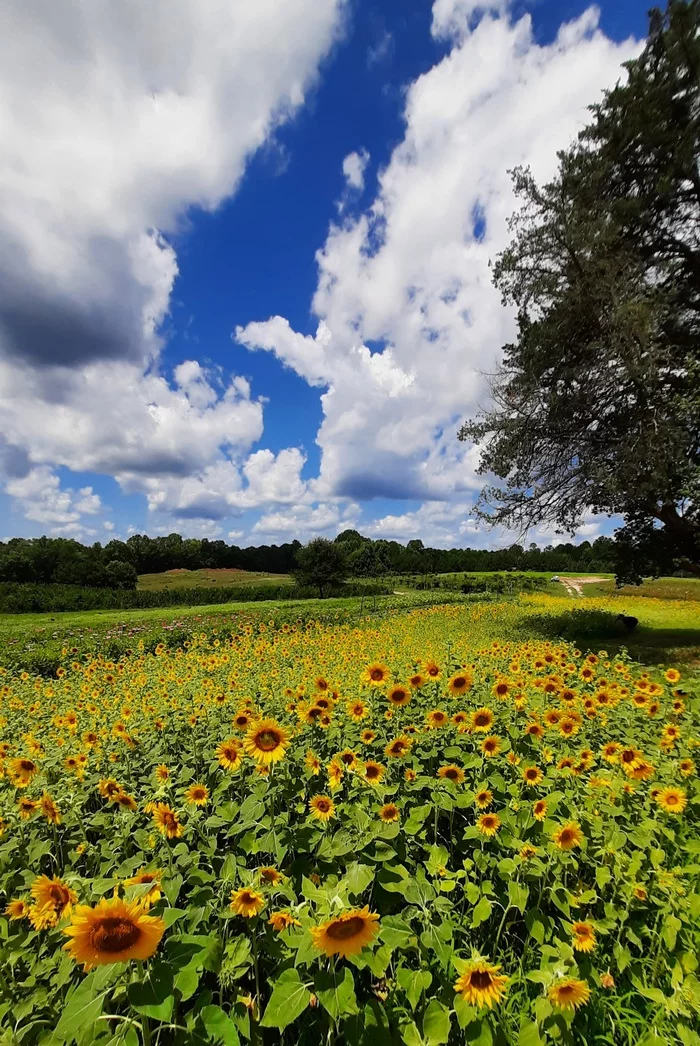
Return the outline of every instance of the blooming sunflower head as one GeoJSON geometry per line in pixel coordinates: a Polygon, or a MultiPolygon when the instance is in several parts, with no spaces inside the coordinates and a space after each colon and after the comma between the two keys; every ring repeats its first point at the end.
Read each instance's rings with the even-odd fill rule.
{"type": "Polygon", "coordinates": [[[687,805],[687,796],[684,790],[672,786],[659,790],[655,797],[655,801],[665,812],[673,814],[681,814],[687,805]]]}
{"type": "Polygon", "coordinates": [[[381,820],[386,823],[395,822],[399,820],[400,814],[399,808],[393,803],[387,803],[380,808],[378,815],[381,820]]]}
{"type": "Polygon", "coordinates": [[[230,898],[230,909],[236,914],[246,918],[251,918],[257,915],[261,911],[265,904],[265,898],[258,892],[249,888],[242,888],[237,890],[232,891],[230,898]]]}
{"type": "Polygon", "coordinates": [[[459,696],[468,692],[471,688],[473,684],[473,678],[470,672],[464,670],[460,670],[452,675],[448,682],[448,690],[454,696],[459,696]]]}
{"type": "Polygon", "coordinates": [[[549,1001],[556,1007],[563,1010],[574,1010],[587,1003],[590,997],[590,989],[585,981],[569,977],[560,979],[554,982],[550,988],[548,994],[549,1001]]]}
{"type": "Polygon", "coordinates": [[[371,783],[377,783],[381,781],[385,773],[385,768],[380,764],[374,761],[369,761],[364,764],[364,776],[367,781],[371,783]]]}
{"type": "Polygon", "coordinates": [[[309,808],[312,815],[315,819],[326,822],[332,819],[335,815],[335,805],[333,801],[330,797],[322,795],[316,795],[309,802],[309,808]]]}
{"type": "Polygon", "coordinates": [[[49,905],[59,919],[66,915],[70,914],[72,907],[77,901],[77,896],[67,883],[56,877],[50,878],[45,875],[40,875],[33,883],[30,890],[35,906],[39,909],[49,905]]]}
{"type": "Polygon", "coordinates": [[[488,732],[494,721],[494,717],[492,711],[485,706],[472,713],[471,720],[471,727],[474,732],[488,732]]]}
{"type": "Polygon", "coordinates": [[[406,734],[402,734],[386,745],[385,750],[385,754],[390,758],[404,758],[410,750],[412,744],[411,740],[406,734]]]}
{"type": "Polygon", "coordinates": [[[361,909],[357,909],[331,919],[310,931],[315,947],[328,956],[339,955],[343,957],[359,954],[366,945],[372,942],[379,930],[379,915],[370,912],[368,906],[361,909]]]}
{"type": "Polygon", "coordinates": [[[363,681],[374,687],[382,686],[388,681],[390,674],[389,668],[385,664],[378,662],[371,662],[365,669],[363,676],[363,681]]]}
{"type": "Polygon", "coordinates": [[[478,958],[467,963],[454,986],[454,990],[468,1004],[478,1008],[486,1007],[490,1008],[501,1000],[505,993],[509,977],[500,974],[501,966],[492,964],[484,959],[478,958]]]}
{"type": "Polygon", "coordinates": [[[268,924],[272,926],[276,933],[280,933],[292,927],[301,925],[300,921],[296,919],[288,912],[283,911],[273,912],[268,920],[268,924]]]}
{"type": "Polygon", "coordinates": [[[386,695],[388,703],[395,707],[399,707],[407,705],[411,699],[411,691],[409,687],[399,684],[394,684],[388,688],[386,695]]]}
{"type": "Polygon", "coordinates": [[[487,837],[493,837],[498,831],[501,824],[501,820],[497,814],[493,813],[484,813],[477,819],[477,828],[480,833],[487,837]]]}
{"type": "Polygon", "coordinates": [[[583,834],[579,825],[575,822],[569,822],[555,830],[552,837],[555,844],[561,850],[569,850],[580,847],[583,840],[583,834]]]}
{"type": "Polygon", "coordinates": [[[244,746],[246,753],[263,765],[268,765],[282,759],[289,742],[289,733],[272,719],[267,719],[252,725],[245,737],[244,746]]]}
{"type": "Polygon", "coordinates": [[[96,966],[137,959],[143,961],[149,958],[155,953],[165,930],[165,924],[161,919],[147,914],[139,902],[128,902],[116,897],[100,900],[95,907],[80,905],[75,908],[70,925],[63,932],[72,939],[63,947],[74,960],[88,970],[96,966]]]}
{"type": "Polygon", "coordinates": [[[579,921],[572,925],[573,946],[576,951],[587,952],[593,951],[596,945],[596,940],[595,929],[592,923],[585,921],[579,921]]]}
{"type": "Polygon", "coordinates": [[[464,782],[465,778],[465,774],[462,768],[454,764],[447,764],[439,768],[437,772],[437,776],[454,784],[460,784],[464,782]]]}
{"type": "Polygon", "coordinates": [[[501,748],[501,739],[495,735],[490,735],[483,740],[481,744],[481,750],[484,756],[488,758],[491,758],[497,755],[501,748]]]}

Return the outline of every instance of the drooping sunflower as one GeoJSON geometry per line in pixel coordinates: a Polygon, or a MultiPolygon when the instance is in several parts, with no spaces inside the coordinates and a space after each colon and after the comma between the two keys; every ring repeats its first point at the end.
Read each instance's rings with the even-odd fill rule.
{"type": "Polygon", "coordinates": [[[112,801],[118,806],[123,809],[133,812],[137,809],[137,804],[134,798],[126,792],[121,792],[114,796],[112,801]]]}
{"type": "Polygon", "coordinates": [[[309,808],[312,815],[315,819],[326,822],[335,816],[335,805],[333,801],[330,797],[322,795],[316,795],[309,802],[309,808]]]}
{"type": "Polygon", "coordinates": [[[547,800],[541,799],[534,802],[532,810],[533,812],[533,816],[536,820],[541,821],[546,817],[548,806],[547,800]]]}
{"type": "Polygon", "coordinates": [[[19,799],[17,804],[20,818],[22,820],[28,820],[36,811],[39,803],[26,797],[23,797],[19,799]]]}
{"type": "Polygon", "coordinates": [[[161,783],[165,783],[170,777],[170,773],[169,769],[166,764],[159,764],[155,769],[155,775],[157,780],[161,783]]]}
{"type": "Polygon", "coordinates": [[[321,925],[310,930],[315,946],[327,956],[339,955],[343,957],[359,954],[365,946],[371,942],[378,932],[379,915],[370,912],[367,906],[330,919],[321,925]]]}
{"type": "Polygon", "coordinates": [[[387,665],[379,662],[373,662],[366,667],[363,673],[362,680],[371,686],[378,687],[384,685],[388,680],[390,676],[390,671],[387,665]]]}
{"type": "Polygon", "coordinates": [[[487,733],[493,724],[494,720],[493,712],[488,707],[482,707],[471,714],[471,729],[476,732],[482,732],[487,733]]]}
{"type": "Polygon", "coordinates": [[[230,908],[234,913],[247,918],[251,918],[257,915],[262,910],[265,905],[265,898],[258,892],[249,888],[243,888],[232,891],[230,898],[230,908]]]}
{"type": "Polygon", "coordinates": [[[667,787],[659,791],[655,798],[658,805],[668,813],[677,814],[681,814],[687,805],[687,797],[684,790],[673,787],[667,787]]]}
{"type": "Polygon", "coordinates": [[[296,926],[300,926],[301,922],[293,917],[290,913],[283,911],[273,912],[267,923],[272,926],[276,933],[280,933],[287,929],[296,926]]]}
{"type": "Polygon", "coordinates": [[[497,814],[493,813],[484,813],[477,819],[476,827],[480,833],[488,837],[494,836],[498,831],[501,825],[501,820],[497,814]]]}
{"type": "Polygon", "coordinates": [[[475,805],[480,809],[486,809],[493,803],[493,795],[492,791],[486,788],[481,788],[475,792],[475,805]]]}
{"type": "Polygon", "coordinates": [[[252,725],[243,742],[246,753],[260,763],[267,765],[281,760],[289,743],[289,733],[272,719],[267,719],[252,725]]]}
{"type": "Polygon", "coordinates": [[[395,822],[399,820],[400,816],[400,809],[393,803],[387,803],[380,808],[378,815],[381,820],[386,823],[395,822]]]}
{"type": "Polygon", "coordinates": [[[318,776],[321,771],[322,765],[320,760],[312,750],[307,750],[305,758],[305,764],[307,768],[314,776],[318,776]]]}
{"type": "Polygon", "coordinates": [[[585,981],[570,977],[555,981],[550,988],[548,994],[549,1001],[559,1009],[571,1009],[575,1010],[580,1006],[586,1004],[590,997],[590,989],[585,981]]]}
{"type": "Polygon", "coordinates": [[[8,765],[8,774],[17,788],[24,788],[28,786],[39,770],[38,766],[33,760],[26,758],[18,758],[10,761],[8,765]]]}
{"type": "Polygon", "coordinates": [[[367,761],[364,765],[364,776],[367,781],[373,784],[378,783],[381,781],[385,774],[385,767],[374,761],[367,761]]]}
{"type": "Polygon", "coordinates": [[[384,749],[385,753],[388,758],[403,758],[409,753],[412,743],[411,739],[405,734],[402,734],[387,744],[384,749]]]}
{"type": "Polygon", "coordinates": [[[62,818],[58,808],[49,794],[45,791],[38,802],[39,810],[49,824],[60,825],[62,818]]]}
{"type": "Polygon", "coordinates": [[[170,807],[166,804],[160,803],[156,803],[152,815],[155,824],[161,834],[170,839],[179,838],[184,834],[184,827],[180,821],[178,814],[170,807]]]}
{"type": "Polygon", "coordinates": [[[523,861],[527,861],[531,859],[536,856],[538,852],[536,847],[529,844],[525,844],[519,852],[519,855],[523,861]]]}
{"type": "Polygon", "coordinates": [[[102,898],[95,907],[80,905],[75,908],[71,923],[63,932],[72,939],[63,947],[75,961],[82,964],[85,971],[97,966],[136,959],[142,961],[151,957],[157,949],[165,930],[165,924],[162,919],[147,914],[139,902],[128,902],[116,897],[109,899],[102,898]]]}
{"type": "Polygon", "coordinates": [[[589,952],[594,950],[596,946],[596,938],[595,929],[592,923],[585,921],[579,921],[572,924],[573,947],[576,951],[589,952]]]}
{"type": "Polygon", "coordinates": [[[495,735],[490,735],[483,740],[481,744],[481,750],[484,756],[488,758],[491,758],[497,755],[501,748],[501,741],[499,737],[495,735]]]}
{"type": "Polygon", "coordinates": [[[101,796],[106,799],[111,800],[117,795],[122,792],[122,788],[114,778],[108,778],[106,779],[101,779],[98,784],[98,790],[101,796]]]}
{"type": "Polygon", "coordinates": [[[486,1006],[490,1008],[504,996],[509,978],[499,973],[501,965],[494,965],[484,959],[479,958],[469,961],[454,986],[454,989],[468,1004],[478,1008],[486,1006]]]}
{"type": "Polygon", "coordinates": [[[275,868],[271,866],[258,867],[257,872],[263,883],[274,886],[284,881],[285,876],[275,868]]]}
{"type": "Polygon", "coordinates": [[[329,783],[332,790],[339,788],[344,776],[344,768],[342,763],[338,759],[334,759],[327,765],[327,771],[329,783]]]}
{"type": "Polygon", "coordinates": [[[522,774],[523,781],[528,785],[532,787],[539,785],[542,781],[544,776],[542,770],[536,766],[528,766],[523,769],[522,774]]]}
{"type": "Polygon", "coordinates": [[[70,914],[72,907],[77,902],[77,895],[65,882],[56,877],[51,879],[45,875],[40,875],[33,883],[30,889],[35,908],[39,909],[50,906],[56,915],[56,921],[70,914]]]}
{"type": "Polygon", "coordinates": [[[208,802],[209,794],[208,788],[204,784],[196,783],[188,787],[185,794],[185,798],[188,803],[200,807],[204,806],[208,802]]]}
{"type": "Polygon", "coordinates": [[[453,764],[447,764],[439,768],[437,772],[438,777],[449,781],[454,784],[460,784],[464,782],[465,778],[465,774],[462,768],[453,764]]]}
{"type": "Polygon", "coordinates": [[[411,699],[411,692],[409,687],[399,684],[393,684],[387,691],[386,696],[389,703],[395,707],[401,707],[407,705],[411,699]]]}
{"type": "Polygon", "coordinates": [[[142,886],[148,884],[150,889],[143,893],[139,892],[138,901],[146,908],[158,901],[162,895],[162,870],[150,870],[144,869],[124,881],[124,886],[142,886]]]}
{"type": "Polygon", "coordinates": [[[463,670],[455,673],[449,679],[447,684],[449,692],[454,696],[460,696],[468,692],[471,688],[473,684],[473,677],[470,672],[463,670]]]}
{"type": "Polygon", "coordinates": [[[560,849],[566,851],[580,847],[583,840],[583,834],[579,825],[575,822],[568,822],[553,832],[552,838],[556,846],[560,849]]]}

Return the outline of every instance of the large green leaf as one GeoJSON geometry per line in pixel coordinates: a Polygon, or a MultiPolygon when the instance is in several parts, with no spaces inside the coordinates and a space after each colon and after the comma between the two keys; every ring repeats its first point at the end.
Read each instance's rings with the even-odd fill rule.
{"type": "Polygon", "coordinates": [[[166,963],[157,962],[150,967],[143,979],[130,983],[127,990],[127,995],[132,1008],[138,1013],[162,1021],[169,1021],[172,1015],[174,1003],[173,989],[174,985],[172,969],[166,963]]]}
{"type": "Polygon", "coordinates": [[[309,990],[302,982],[296,969],[288,969],[283,972],[274,985],[272,994],[268,1003],[263,1017],[260,1023],[262,1027],[270,1027],[282,1030],[290,1024],[308,1007],[311,997],[309,990]]]}
{"type": "Polygon", "coordinates": [[[439,1046],[448,1042],[450,1034],[450,1012],[438,999],[432,999],[426,1009],[423,1019],[423,1037],[428,1046],[439,1046]]]}
{"type": "Polygon", "coordinates": [[[358,1012],[353,976],[349,968],[344,966],[342,973],[336,972],[321,971],[315,976],[314,987],[315,993],[323,1006],[336,1021],[343,1015],[351,1015],[358,1012]]]}
{"type": "Polygon", "coordinates": [[[240,1039],[235,1025],[229,1016],[219,1006],[211,1005],[202,1008],[200,1012],[200,1019],[208,1036],[216,1043],[220,1043],[224,1046],[240,1046],[240,1039]]]}

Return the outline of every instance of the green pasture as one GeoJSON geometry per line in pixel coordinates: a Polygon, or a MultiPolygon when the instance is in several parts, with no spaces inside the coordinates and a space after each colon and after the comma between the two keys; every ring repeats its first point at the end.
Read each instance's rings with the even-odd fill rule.
{"type": "Polygon", "coordinates": [[[194,570],[175,570],[157,573],[139,575],[138,589],[148,591],[168,589],[212,588],[217,587],[259,585],[268,583],[276,585],[292,584],[294,579],[289,574],[277,574],[266,572],[257,572],[234,569],[214,569],[205,568],[194,570]]]}

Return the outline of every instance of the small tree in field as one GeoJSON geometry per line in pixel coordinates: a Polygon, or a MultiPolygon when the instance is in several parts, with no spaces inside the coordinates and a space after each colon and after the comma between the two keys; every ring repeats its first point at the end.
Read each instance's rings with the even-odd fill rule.
{"type": "Polygon", "coordinates": [[[112,560],[105,568],[106,579],[109,587],[116,589],[135,590],[138,582],[138,575],[133,565],[121,560],[112,560]]]}
{"type": "Polygon", "coordinates": [[[300,584],[317,586],[322,599],[325,591],[330,587],[343,581],[347,572],[347,564],[345,554],[341,545],[320,537],[314,539],[297,551],[296,555],[297,567],[294,573],[296,579],[300,584]]]}

